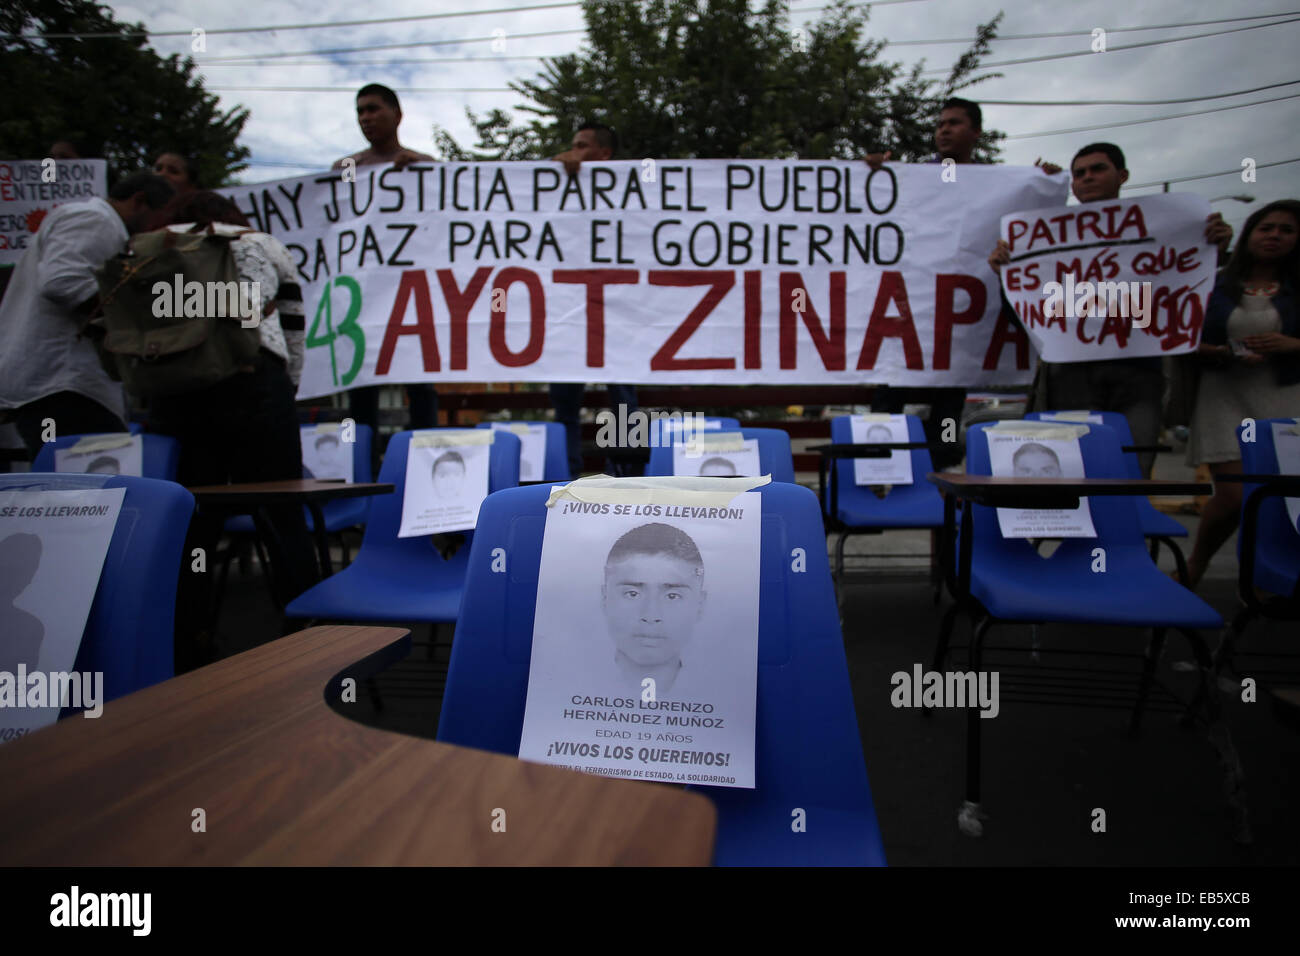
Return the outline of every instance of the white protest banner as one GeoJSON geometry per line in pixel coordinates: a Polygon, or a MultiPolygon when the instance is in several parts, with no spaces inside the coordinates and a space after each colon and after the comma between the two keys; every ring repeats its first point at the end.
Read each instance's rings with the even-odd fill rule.
{"type": "MultiPolygon", "coordinates": [[[[0,492],[0,577],[5,591],[0,601],[0,743],[56,722],[64,698],[109,546],[125,494],[124,488],[69,491],[38,491],[16,490],[0,492]]],[[[102,702],[102,677],[97,698],[102,702]]]]}
{"type": "MultiPolygon", "coordinates": [[[[1272,422],[1274,446],[1278,461],[1280,474],[1300,475],[1300,418],[1292,422],[1272,422]]],[[[1287,512],[1293,526],[1300,533],[1300,498],[1289,497],[1285,499],[1287,512]]]]}
{"type": "Polygon", "coordinates": [[[1049,362],[1074,362],[1187,353],[1197,348],[1217,263],[1216,249],[1204,240],[1205,221],[1211,210],[1203,197],[1178,193],[1080,204],[1064,210],[1056,205],[1003,216],[1000,235],[1010,246],[1010,263],[1001,269],[1003,291],[1027,329],[1040,358],[1049,362]]]}
{"type": "Polygon", "coordinates": [[[520,467],[520,481],[543,481],[546,453],[547,430],[544,424],[495,422],[490,425],[493,430],[507,430],[519,437],[521,444],[520,467]]]}
{"type": "Polygon", "coordinates": [[[65,473],[89,473],[143,477],[143,436],[124,433],[85,436],[70,447],[55,449],[55,471],[65,473]]]}
{"type": "Polygon", "coordinates": [[[874,172],[861,162],[692,160],[644,166],[641,162],[586,163],[570,178],[557,163],[458,163],[360,167],[353,182],[334,172],[226,190],[255,227],[283,240],[295,257],[302,278],[308,325],[300,398],[368,385],[405,382],[803,383],[979,385],[1026,383],[1031,378],[1029,340],[1015,322],[1001,317],[996,278],[985,262],[1004,213],[1066,202],[1066,177],[1033,167],[962,165],[951,182],[940,164],[887,165],[874,172]]]}
{"type": "MultiPolygon", "coordinates": [[[[910,450],[892,450],[887,458],[854,459],[855,485],[911,485],[914,480],[910,450]]],[[[852,415],[850,423],[853,444],[894,443],[911,441],[905,415],[881,414],[852,415]]]]}
{"type": "Polygon", "coordinates": [[[398,538],[474,529],[479,508],[489,489],[489,464],[494,432],[484,429],[444,429],[414,432],[409,442],[402,513],[398,538]]]}
{"type": "Polygon", "coordinates": [[[722,432],[712,433],[698,432],[689,440],[672,445],[673,465],[673,475],[688,477],[759,477],[762,473],[758,439],[745,439],[740,432],[722,432]]]}
{"type": "Polygon", "coordinates": [[[718,507],[715,494],[678,492],[675,504],[595,502],[558,498],[548,510],[540,565],[528,691],[519,757],[612,777],[753,788],[757,664],[761,496],[742,492],[718,507]]]}
{"type": "Polygon", "coordinates": [[[82,201],[97,196],[107,196],[107,162],[101,159],[84,159],[70,160],[0,160],[0,265],[17,263],[46,215],[55,207],[69,201],[82,201]]]}
{"type": "Polygon", "coordinates": [[[351,484],[354,480],[354,459],[355,441],[344,441],[345,435],[340,423],[318,423],[314,425],[300,426],[300,441],[304,466],[313,478],[321,480],[342,480],[351,484]]]}
{"type": "MultiPolygon", "coordinates": [[[[1001,422],[986,430],[992,475],[1000,477],[1040,478],[1086,478],[1078,437],[1077,427],[1026,422],[1001,422]]],[[[1088,502],[1085,497],[1075,509],[1031,509],[997,508],[997,514],[1002,537],[1046,538],[1097,537],[1088,502]]]]}

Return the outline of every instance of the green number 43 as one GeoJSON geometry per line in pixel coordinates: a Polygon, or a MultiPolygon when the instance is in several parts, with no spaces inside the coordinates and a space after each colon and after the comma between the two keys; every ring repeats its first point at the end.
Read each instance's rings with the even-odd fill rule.
{"type": "Polygon", "coordinates": [[[331,371],[334,385],[346,387],[351,384],[361,369],[365,354],[365,338],[363,329],[358,324],[362,301],[361,290],[356,280],[347,276],[337,276],[325,287],[312,324],[305,341],[306,348],[328,346],[330,350],[331,371]],[[342,337],[350,338],[353,344],[351,365],[340,379],[334,341],[342,337]],[[345,290],[348,296],[346,312],[341,322],[335,328],[332,315],[332,298],[336,289],[345,290]],[[324,332],[319,331],[324,318],[324,332]]]}

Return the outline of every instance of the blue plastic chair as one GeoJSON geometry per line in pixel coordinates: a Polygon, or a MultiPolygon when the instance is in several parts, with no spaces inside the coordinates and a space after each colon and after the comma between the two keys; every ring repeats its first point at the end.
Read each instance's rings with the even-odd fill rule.
{"type": "MultiPolygon", "coordinates": [[[[1233,666],[1234,656],[1240,655],[1237,646],[1246,627],[1257,618],[1300,622],[1300,534],[1286,509],[1286,495],[1263,484],[1251,483],[1242,485],[1242,516],[1238,542],[1238,594],[1242,607],[1235,615],[1215,653],[1215,670],[1233,666]],[[1262,598],[1256,589],[1271,595],[1262,598]]],[[[1273,424],[1295,425],[1295,418],[1255,420],[1253,441],[1244,441],[1245,430],[1239,425],[1237,432],[1244,474],[1280,474],[1280,466],[1273,434],[1273,424]]]]}
{"type": "MultiPolygon", "coordinates": [[[[1173,517],[1158,511],[1147,497],[1138,496],[1133,499],[1137,507],[1139,523],[1143,534],[1151,543],[1151,557],[1157,561],[1160,544],[1165,544],[1174,555],[1180,579],[1185,583],[1188,579],[1185,559],[1182,550],[1172,538],[1184,538],[1188,536],[1188,530],[1173,517]]],[[[1100,416],[1103,424],[1114,429],[1123,447],[1132,447],[1134,443],[1129,423],[1121,412],[1088,412],[1088,414],[1100,416]]],[[[1137,452],[1124,452],[1125,477],[1137,480],[1143,478],[1137,452]]],[[[1053,420],[1060,412],[1045,411],[1025,414],[1027,420],[1053,420]]]]}
{"type": "MultiPolygon", "coordinates": [[[[758,440],[759,466],[762,474],[770,475],[774,482],[795,483],[795,474],[789,436],[785,430],[770,428],[733,428],[725,427],[719,431],[710,431],[705,434],[739,433],[746,439],[758,440]]],[[[646,472],[646,476],[673,476],[673,447],[664,445],[658,445],[651,448],[649,461],[646,472]]],[[[672,436],[675,444],[681,443],[684,437],[680,433],[672,436]]]]}
{"type": "MultiPolygon", "coordinates": [[[[565,427],[562,423],[535,421],[510,421],[502,424],[541,425],[546,428],[546,443],[543,467],[544,473],[540,480],[549,482],[570,480],[571,476],[567,460],[565,427]]],[[[477,424],[477,428],[491,428],[493,423],[486,422],[477,424]]]]}
{"type": "MultiPolygon", "coordinates": [[[[719,820],[713,860],[718,865],[884,865],[885,859],[865,768],[815,495],[795,484],[773,483],[760,489],[763,509],[756,726],[756,789],[698,787],[716,803],[719,820]],[[807,833],[792,833],[792,808],[803,808],[807,814],[807,833]],[[792,572],[790,554],[797,547],[806,553],[807,572],[792,572]]],[[[484,504],[470,555],[463,603],[454,642],[438,732],[441,741],[516,755],[521,739],[531,657],[531,643],[549,486],[536,486],[495,493],[484,504]],[[509,574],[491,573],[492,553],[503,547],[511,562],[509,574]]]]}
{"type": "Polygon", "coordinates": [[[107,554],[74,667],[78,671],[103,672],[105,700],[112,700],[174,676],[173,641],[176,592],[187,529],[194,510],[194,497],[176,482],[123,476],[34,473],[0,476],[0,491],[20,490],[47,491],[126,488],[126,492],[107,554]]]}
{"type": "MultiPolygon", "coordinates": [[[[149,434],[142,434],[142,477],[175,482],[178,470],[180,449],[179,442],[172,437],[149,434]]],[[[38,453],[32,467],[33,472],[53,473],[55,469],[55,450],[71,448],[80,440],[87,437],[100,437],[96,435],[69,435],[59,437],[55,441],[44,444],[38,453]]]]}
{"type": "MultiPolygon", "coordinates": [[[[932,669],[942,671],[956,613],[966,611],[973,625],[969,670],[980,671],[985,639],[995,622],[1035,624],[1068,622],[1148,628],[1152,631],[1139,674],[1134,674],[1137,698],[1130,720],[1130,732],[1137,732],[1168,628],[1184,634],[1201,668],[1201,688],[1190,710],[1206,699],[1211,723],[1219,723],[1218,696],[1208,686],[1211,658],[1197,629],[1222,627],[1222,619],[1214,609],[1158,569],[1147,551],[1132,497],[1094,496],[1088,499],[1096,538],[1065,538],[1051,557],[1043,558],[1028,540],[1002,537],[995,508],[974,504],[963,514],[957,572],[949,582],[957,601],[944,616],[932,669]],[[1093,571],[1095,548],[1104,548],[1105,576],[1093,571]]],[[[1118,435],[1106,425],[1088,424],[1089,432],[1078,439],[1087,478],[1128,478],[1118,435]]],[[[982,832],[980,798],[979,716],[976,708],[968,710],[967,796],[959,815],[959,827],[972,836],[982,832]]],[[[967,472],[973,475],[992,475],[986,430],[994,423],[979,423],[967,431],[967,472]]],[[[1050,702],[1100,700],[1100,706],[1114,706],[1114,670],[1109,670],[1109,687],[1089,699],[1085,684],[1063,688],[1057,675],[1055,688],[1048,691],[1050,702]]]]}
{"type": "MultiPolygon", "coordinates": [[[[870,486],[855,485],[854,460],[850,458],[835,459],[832,464],[830,485],[821,489],[823,519],[828,532],[840,532],[836,542],[833,574],[838,586],[842,588],[845,560],[844,554],[847,538],[854,533],[878,533],[885,530],[920,529],[937,529],[943,526],[943,500],[937,488],[924,477],[935,470],[929,448],[910,448],[913,484],[891,486],[883,498],[877,496],[870,486]]],[[[851,416],[836,416],[831,423],[832,444],[853,444],[851,416]]],[[[917,416],[907,414],[908,442],[923,443],[927,441],[923,424],[917,416]]],[[[936,573],[936,599],[938,581],[936,573]]]]}
{"type": "MultiPolygon", "coordinates": [[[[374,497],[359,552],[350,565],[296,597],[286,608],[287,617],[369,622],[386,621],[456,621],[473,533],[465,531],[467,541],[450,559],[444,560],[427,535],[399,538],[409,444],[413,431],[402,431],[391,437],[378,480],[396,485],[394,493],[374,497]]],[[[489,457],[489,492],[517,486],[520,444],[518,437],[505,431],[496,433],[489,457]]]]}

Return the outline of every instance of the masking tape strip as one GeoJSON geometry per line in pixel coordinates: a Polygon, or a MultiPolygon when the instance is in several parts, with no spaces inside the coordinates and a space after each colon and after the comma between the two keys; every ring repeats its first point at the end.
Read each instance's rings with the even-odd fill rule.
{"type": "Polygon", "coordinates": [[[135,436],[125,432],[84,437],[77,442],[69,449],[70,453],[81,455],[127,447],[133,444],[135,436]]]}
{"type": "Polygon", "coordinates": [[[683,443],[688,456],[697,456],[710,453],[732,453],[744,451],[746,439],[740,432],[728,432],[708,433],[700,432],[693,435],[683,443]]]}
{"type": "Polygon", "coordinates": [[[1078,424],[1061,424],[1037,421],[1009,420],[1011,421],[1000,421],[985,430],[989,433],[1006,435],[1011,434],[1026,438],[1052,440],[1072,440],[1081,438],[1089,433],[1090,429],[1088,425],[1078,424]]]}
{"type": "Polygon", "coordinates": [[[547,502],[547,508],[564,499],[588,503],[689,505],[707,507],[724,507],[738,495],[770,483],[770,475],[746,478],[692,477],[633,477],[619,478],[602,475],[578,479],[552,489],[547,502]]]}
{"type": "Polygon", "coordinates": [[[888,423],[905,420],[905,416],[901,414],[885,413],[865,413],[851,416],[851,420],[858,421],[870,424],[879,423],[888,423]]]}
{"type": "Polygon", "coordinates": [[[456,447],[493,444],[494,438],[493,429],[450,429],[441,430],[418,431],[413,434],[410,443],[412,447],[456,447]]]}
{"type": "Polygon", "coordinates": [[[1040,421],[1052,421],[1086,423],[1090,422],[1090,417],[1095,413],[1085,410],[1075,410],[1071,411],[1063,411],[1049,414],[1045,414],[1041,417],[1040,421]]]}
{"type": "Polygon", "coordinates": [[[533,426],[525,424],[521,424],[506,422],[494,422],[490,424],[492,430],[506,430],[520,437],[529,435],[533,426]]]}

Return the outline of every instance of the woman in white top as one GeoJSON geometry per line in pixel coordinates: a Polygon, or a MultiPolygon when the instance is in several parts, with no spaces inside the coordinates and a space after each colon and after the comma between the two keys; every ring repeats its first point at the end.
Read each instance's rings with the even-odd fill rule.
{"type": "MultiPolygon", "coordinates": [[[[1213,475],[1242,472],[1242,465],[1236,430],[1244,420],[1300,416],[1300,321],[1296,297],[1300,287],[1300,200],[1278,200],[1256,211],[1246,220],[1240,239],[1209,298],[1198,356],[1202,365],[1191,424],[1188,464],[1207,464],[1213,475]]],[[[1195,588],[1214,554],[1238,527],[1241,505],[1241,484],[1216,481],[1214,495],[1204,508],[1193,551],[1188,561],[1189,585],[1195,588]]]]}

